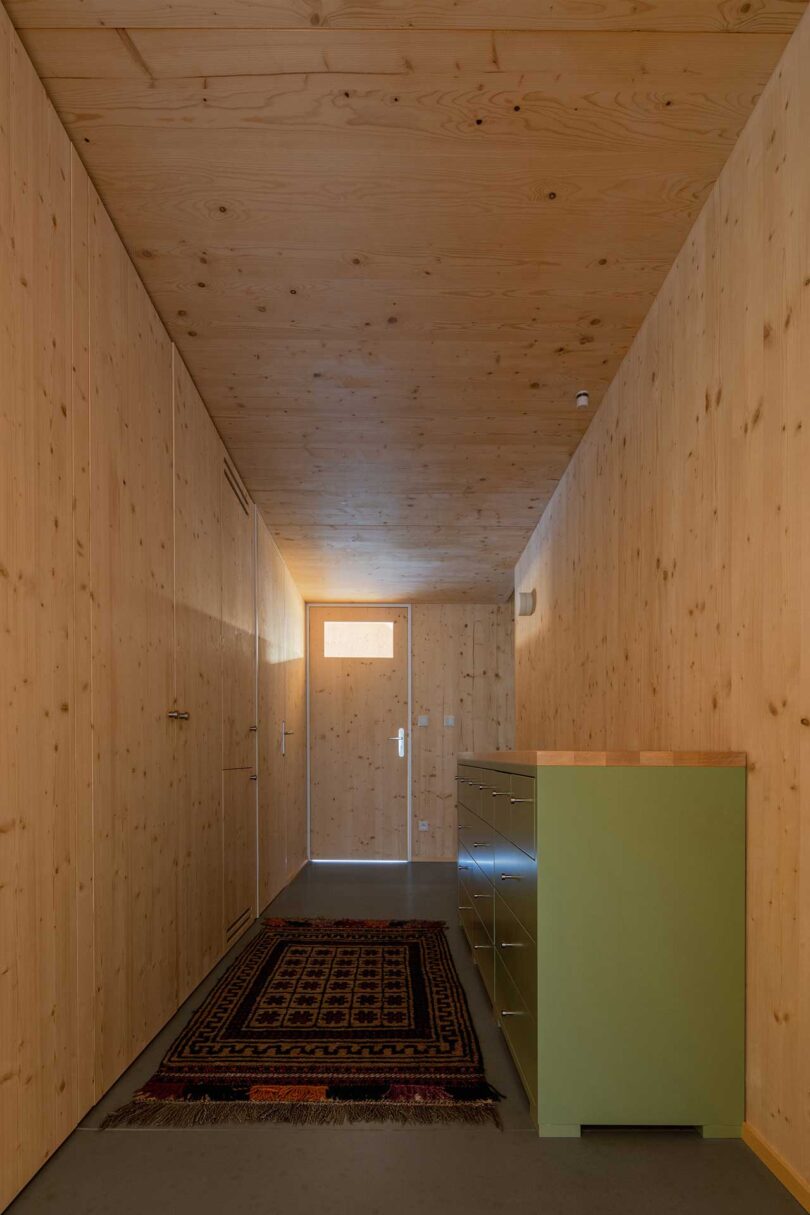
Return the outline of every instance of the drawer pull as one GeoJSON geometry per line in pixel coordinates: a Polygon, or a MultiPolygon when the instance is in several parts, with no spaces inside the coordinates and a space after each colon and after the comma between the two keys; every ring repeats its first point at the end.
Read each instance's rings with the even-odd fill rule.
{"type": "Polygon", "coordinates": [[[499,947],[503,949],[510,948],[524,948],[526,943],[518,942],[513,942],[503,941],[505,942],[500,942],[499,947]]]}
{"type": "Polygon", "coordinates": [[[510,797],[510,794],[507,792],[493,790],[492,795],[494,797],[510,797]]]}
{"type": "Polygon", "coordinates": [[[478,893],[473,895],[474,900],[483,899],[491,899],[493,896],[487,893],[478,893]]]}
{"type": "Polygon", "coordinates": [[[527,1015],[521,1011],[501,1010],[500,1017],[521,1017],[527,1015]]]}
{"type": "Polygon", "coordinates": [[[494,947],[489,944],[478,944],[473,946],[473,950],[484,950],[491,949],[494,947]]]}
{"type": "Polygon", "coordinates": [[[464,871],[468,871],[470,867],[468,865],[464,864],[459,864],[458,866],[459,870],[464,871]]]}
{"type": "Polygon", "coordinates": [[[510,880],[519,881],[521,880],[519,875],[510,874],[506,873],[500,873],[500,881],[506,881],[510,880]]]}
{"type": "Polygon", "coordinates": [[[478,786],[480,792],[481,791],[485,791],[488,789],[492,790],[492,787],[482,784],[478,786]]]}
{"type": "Polygon", "coordinates": [[[485,842],[474,842],[472,846],[477,849],[480,848],[485,848],[491,846],[485,842]]]}
{"type": "Polygon", "coordinates": [[[473,910],[472,906],[468,905],[458,905],[458,911],[471,911],[473,910]]]}
{"type": "Polygon", "coordinates": [[[531,798],[520,798],[510,797],[510,803],[514,805],[515,804],[534,804],[535,799],[531,798]]]}

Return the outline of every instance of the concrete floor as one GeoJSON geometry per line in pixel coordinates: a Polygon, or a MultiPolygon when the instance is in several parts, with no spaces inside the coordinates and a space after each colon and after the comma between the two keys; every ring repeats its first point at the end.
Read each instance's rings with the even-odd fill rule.
{"type": "Polygon", "coordinates": [[[457,924],[454,865],[365,866],[310,864],[271,906],[275,915],[446,919],[459,973],[467,991],[485,1058],[488,1079],[507,1097],[500,1107],[505,1132],[489,1128],[376,1126],[303,1128],[264,1125],[172,1130],[120,1129],[100,1132],[97,1128],[107,1112],[125,1103],[157,1067],[160,1058],[189,1015],[258,926],[243,938],[8,1209],[11,1215],[231,1215],[317,1212],[321,1215],[395,1215],[419,1211],[421,1215],[496,1215],[500,1212],[571,1215],[800,1215],[802,1209],[740,1141],[704,1141],[696,1134],[587,1133],[581,1140],[539,1140],[531,1128],[527,1104],[457,924]]]}

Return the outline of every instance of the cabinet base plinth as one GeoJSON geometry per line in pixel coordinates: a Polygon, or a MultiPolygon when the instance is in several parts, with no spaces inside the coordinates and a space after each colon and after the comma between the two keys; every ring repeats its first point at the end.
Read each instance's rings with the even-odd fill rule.
{"type": "Polygon", "coordinates": [[[577,1124],[570,1125],[538,1124],[538,1135],[543,1138],[577,1138],[581,1137],[581,1126],[577,1124]]]}
{"type": "Polygon", "coordinates": [[[708,1124],[700,1127],[700,1131],[703,1138],[708,1139],[725,1139],[740,1138],[742,1134],[742,1127],[738,1124],[708,1124]]]}

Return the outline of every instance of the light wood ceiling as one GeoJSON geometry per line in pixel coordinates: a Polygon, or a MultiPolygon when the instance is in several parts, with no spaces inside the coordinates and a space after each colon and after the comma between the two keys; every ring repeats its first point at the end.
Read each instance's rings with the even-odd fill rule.
{"type": "Polygon", "coordinates": [[[307,598],[499,601],[509,595],[514,565],[803,10],[804,0],[209,0],[9,0],[7,6],[246,482],[307,598]],[[591,391],[591,410],[576,412],[573,395],[581,386],[591,391]]]}

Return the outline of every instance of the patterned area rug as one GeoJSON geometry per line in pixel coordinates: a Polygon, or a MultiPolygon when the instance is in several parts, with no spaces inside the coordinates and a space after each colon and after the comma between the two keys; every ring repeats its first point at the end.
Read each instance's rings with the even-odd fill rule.
{"type": "Polygon", "coordinates": [[[127,1106],[108,1117],[104,1126],[183,1126],[262,1121],[305,1124],[366,1121],[499,1123],[495,1104],[500,1096],[486,1081],[479,1044],[441,923],[426,921],[299,920],[272,919],[237,958],[167,1052],[157,1073],[127,1106]]]}

